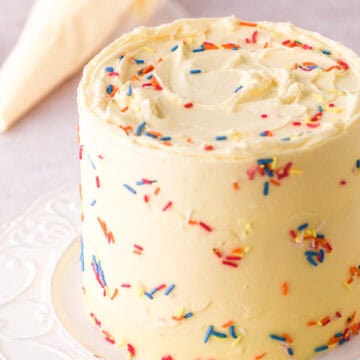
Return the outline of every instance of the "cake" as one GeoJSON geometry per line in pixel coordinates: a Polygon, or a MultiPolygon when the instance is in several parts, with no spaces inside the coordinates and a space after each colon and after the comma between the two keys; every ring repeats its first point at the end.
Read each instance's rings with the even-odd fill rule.
{"type": "Polygon", "coordinates": [[[122,349],[132,360],[252,360],[311,359],[354,338],[360,328],[360,242],[358,233],[360,214],[360,60],[351,50],[318,34],[298,28],[288,23],[248,22],[230,18],[184,19],[154,28],[141,27],[121,37],[106,48],[86,66],[79,88],[81,184],[83,230],[81,244],[81,262],[86,312],[108,342],[122,349]]]}

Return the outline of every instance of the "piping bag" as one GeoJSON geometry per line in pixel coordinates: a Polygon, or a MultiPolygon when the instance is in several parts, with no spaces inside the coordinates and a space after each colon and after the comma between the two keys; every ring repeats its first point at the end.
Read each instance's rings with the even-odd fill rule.
{"type": "Polygon", "coordinates": [[[37,0],[31,12],[27,22],[17,43],[0,70],[0,132],[5,131],[52,90],[65,80],[78,71],[87,61],[92,56],[101,49],[123,22],[127,21],[129,17],[134,17],[136,22],[144,24],[163,2],[159,0],[37,0]]]}

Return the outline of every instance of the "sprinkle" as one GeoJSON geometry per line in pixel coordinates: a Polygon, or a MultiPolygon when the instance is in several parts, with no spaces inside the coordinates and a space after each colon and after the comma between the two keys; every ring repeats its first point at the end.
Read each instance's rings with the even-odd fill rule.
{"type": "Polygon", "coordinates": [[[287,282],[283,282],[281,285],[281,289],[282,295],[287,296],[288,294],[288,286],[287,282]]]}
{"type": "Polygon", "coordinates": [[[212,335],[214,330],[214,326],[210,325],[212,326],[209,326],[206,332],[204,339],[204,343],[207,343],[211,335],[212,335]]]}
{"type": "Polygon", "coordinates": [[[308,223],[304,223],[304,224],[298,226],[297,230],[300,231],[302,231],[308,228],[309,224],[308,226],[308,223]]]}
{"type": "Polygon", "coordinates": [[[136,190],[129,185],[127,184],[123,184],[123,187],[127,189],[127,190],[135,195],[137,193],[136,190]]]}
{"type": "Polygon", "coordinates": [[[164,136],[159,139],[161,141],[171,141],[172,139],[172,137],[170,136],[164,136]]]}
{"type": "Polygon", "coordinates": [[[191,74],[198,74],[202,72],[202,70],[200,69],[193,69],[188,72],[191,74]]]}
{"type": "Polygon", "coordinates": [[[111,298],[111,300],[113,300],[117,297],[118,293],[118,289],[116,287],[114,291],[114,292],[111,298]]]}
{"type": "Polygon", "coordinates": [[[264,118],[268,118],[268,115],[266,114],[261,114],[261,116],[260,114],[261,118],[266,119],[264,118]]]}
{"type": "Polygon", "coordinates": [[[176,45],[171,48],[171,52],[172,52],[176,51],[179,47],[179,45],[176,45]]]}
{"type": "Polygon", "coordinates": [[[93,199],[90,203],[90,207],[91,205],[92,207],[95,206],[96,202],[95,198],[94,201],[93,199]]]}
{"type": "Polygon", "coordinates": [[[123,283],[125,284],[121,284],[121,287],[126,288],[131,288],[131,284],[123,283]]]}
{"type": "Polygon", "coordinates": [[[229,329],[230,333],[230,336],[235,339],[239,338],[238,337],[235,331],[235,329],[234,325],[231,325],[229,329]]]}
{"type": "Polygon", "coordinates": [[[248,22],[244,21],[239,21],[239,25],[241,26],[256,27],[257,27],[257,23],[248,22]]]}
{"type": "Polygon", "coordinates": [[[100,186],[100,180],[98,176],[96,176],[96,187],[99,188],[100,188],[101,184],[100,186]]]}
{"type": "Polygon", "coordinates": [[[154,190],[154,194],[157,195],[159,194],[160,190],[160,188],[158,187],[154,190]]]}
{"type": "Polygon", "coordinates": [[[331,51],[326,49],[324,49],[323,48],[322,53],[326,55],[331,55],[331,51]]]}
{"type": "Polygon", "coordinates": [[[198,52],[203,52],[205,49],[205,47],[203,43],[199,48],[195,49],[194,49],[191,51],[195,53],[198,52]]]}
{"type": "Polygon", "coordinates": [[[146,62],[144,60],[140,59],[132,59],[134,63],[135,62],[137,64],[143,64],[146,62]]]}
{"type": "Polygon", "coordinates": [[[172,205],[173,204],[170,200],[163,208],[162,211],[164,212],[169,209],[172,205]]]}
{"type": "Polygon", "coordinates": [[[237,268],[238,266],[238,264],[230,261],[224,260],[223,259],[222,264],[232,267],[237,268]]]}
{"type": "Polygon", "coordinates": [[[143,122],[137,127],[136,132],[136,136],[141,136],[142,133],[146,125],[146,122],[145,121],[143,122]]]}
{"type": "Polygon", "coordinates": [[[186,103],[184,104],[184,108],[187,108],[188,109],[193,107],[193,103],[191,102],[186,103]]]}
{"type": "Polygon", "coordinates": [[[172,284],[168,286],[165,291],[164,294],[167,296],[172,292],[175,287],[175,286],[176,285],[172,284]]]}
{"type": "Polygon", "coordinates": [[[79,257],[81,264],[81,271],[84,272],[85,270],[84,252],[84,245],[82,236],[81,235],[81,240],[80,244],[81,248],[80,253],[80,259],[79,257]]]}
{"type": "Polygon", "coordinates": [[[234,92],[237,93],[242,89],[243,89],[243,85],[240,85],[240,86],[236,88],[234,92]]]}
{"type": "Polygon", "coordinates": [[[107,88],[106,91],[108,94],[111,94],[113,90],[113,85],[110,84],[107,88]]]}
{"type": "Polygon", "coordinates": [[[254,360],[259,360],[263,359],[266,355],[266,353],[261,353],[263,354],[257,355],[255,356],[254,360]]]}
{"type": "Polygon", "coordinates": [[[128,84],[127,96],[129,96],[129,98],[132,94],[132,88],[131,84],[128,84]]]}
{"type": "Polygon", "coordinates": [[[328,350],[328,346],[327,345],[323,345],[323,346],[318,347],[313,350],[316,352],[320,352],[328,350]]]}
{"type": "Polygon", "coordinates": [[[146,296],[151,300],[153,300],[153,296],[149,293],[148,292],[144,292],[145,297],[146,296]]]}
{"type": "Polygon", "coordinates": [[[269,337],[270,339],[282,342],[286,342],[286,338],[284,337],[273,334],[270,334],[269,337]]]}
{"type": "Polygon", "coordinates": [[[269,193],[269,183],[267,180],[264,184],[263,192],[264,196],[267,196],[269,193]]]}
{"type": "Polygon", "coordinates": [[[231,326],[232,324],[233,326],[233,321],[232,320],[228,321],[228,322],[223,324],[221,327],[223,328],[227,328],[231,326]]]}
{"type": "Polygon", "coordinates": [[[201,221],[199,221],[199,225],[208,232],[212,232],[213,229],[208,225],[205,223],[201,221]]]}
{"type": "Polygon", "coordinates": [[[212,335],[219,338],[227,338],[227,335],[223,333],[215,331],[214,332],[213,330],[212,335]]]}
{"type": "Polygon", "coordinates": [[[214,150],[214,146],[210,144],[205,144],[204,146],[204,150],[207,151],[213,151],[214,150]]]}
{"type": "Polygon", "coordinates": [[[252,40],[251,38],[252,42],[252,43],[256,43],[257,41],[258,31],[254,31],[252,35],[252,40]]]}
{"type": "Polygon", "coordinates": [[[112,67],[105,67],[105,71],[108,72],[114,72],[114,68],[112,67]]]}
{"type": "Polygon", "coordinates": [[[356,162],[356,168],[359,169],[360,169],[360,159],[357,159],[356,162]]]}
{"type": "Polygon", "coordinates": [[[185,314],[184,317],[186,319],[191,318],[193,315],[194,314],[190,312],[190,313],[185,314]]]}
{"type": "Polygon", "coordinates": [[[239,185],[238,182],[234,181],[232,184],[233,189],[236,191],[240,190],[239,189],[239,185]]]}
{"type": "Polygon", "coordinates": [[[215,140],[220,141],[222,141],[227,140],[227,136],[223,135],[219,136],[217,136],[216,135],[215,140]]]}

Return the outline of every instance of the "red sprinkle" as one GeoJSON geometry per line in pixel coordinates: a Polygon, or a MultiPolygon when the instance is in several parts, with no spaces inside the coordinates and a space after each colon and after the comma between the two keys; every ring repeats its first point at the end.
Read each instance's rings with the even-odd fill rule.
{"type": "Polygon", "coordinates": [[[96,176],[96,187],[99,188],[100,188],[100,180],[98,176],[96,176]]]}
{"type": "Polygon", "coordinates": [[[164,212],[169,209],[172,205],[172,203],[170,200],[164,207],[162,210],[164,212]]]}
{"type": "Polygon", "coordinates": [[[261,118],[265,118],[264,119],[268,117],[268,115],[266,114],[261,114],[261,118]]]}
{"type": "Polygon", "coordinates": [[[214,150],[214,146],[210,144],[205,144],[204,146],[204,150],[209,151],[210,151],[214,150]]]}
{"type": "Polygon", "coordinates": [[[205,223],[201,221],[199,221],[199,225],[204,229],[209,232],[212,232],[213,229],[208,225],[205,223]]]}
{"type": "Polygon", "coordinates": [[[188,109],[193,107],[193,103],[189,102],[190,103],[186,103],[183,105],[185,106],[183,107],[188,109]]]}
{"type": "Polygon", "coordinates": [[[231,262],[231,261],[224,260],[223,259],[222,264],[236,268],[238,267],[238,264],[236,263],[231,262]]]}

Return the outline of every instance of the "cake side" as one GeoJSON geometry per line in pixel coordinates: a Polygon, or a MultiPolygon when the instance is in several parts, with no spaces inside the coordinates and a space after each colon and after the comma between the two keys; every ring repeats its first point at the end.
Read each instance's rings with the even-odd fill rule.
{"type": "MultiPolygon", "coordinates": [[[[301,125],[312,132],[303,136],[297,136],[289,141],[247,133],[242,124],[236,131],[243,132],[238,141],[231,138],[229,132],[224,140],[206,141],[216,133],[192,134],[192,143],[183,145],[175,131],[183,126],[182,119],[201,105],[195,103],[190,107],[181,106],[181,117],[175,118],[171,140],[161,140],[152,122],[136,134],[142,116],[124,119],[122,114],[113,113],[113,105],[106,104],[106,111],[93,108],[92,85],[100,70],[104,71],[103,55],[113,58],[123,48],[115,42],[90,64],[79,88],[81,183],[83,211],[83,260],[85,299],[90,316],[101,330],[108,341],[125,350],[131,358],[142,360],[178,360],[213,359],[220,360],[289,359],[307,360],[324,351],[347,342],[359,332],[360,266],[360,243],[357,238],[357,220],[360,216],[360,128],[356,90],[320,91],[322,98],[311,95],[318,102],[308,107],[322,106],[321,115],[301,125]],[[307,124],[321,124],[308,128],[307,124]],[[206,150],[204,144],[214,146],[206,150]]],[[[350,68],[329,70],[338,85],[352,72],[358,77],[357,59],[350,57],[343,60],[350,68]]],[[[185,29],[193,30],[193,24],[222,21],[218,19],[178,21],[185,29]]],[[[282,27],[286,25],[240,23],[253,34],[263,26],[282,27]]],[[[257,100],[258,111],[269,116],[261,119],[276,125],[263,102],[257,100]]],[[[146,100],[163,91],[146,88],[146,100]]],[[[241,20],[223,19],[225,30],[241,20]]],[[[301,50],[307,53],[312,45],[302,42],[301,50]]],[[[158,30],[140,29],[134,33],[147,34],[158,30]]],[[[131,95],[133,103],[139,95],[134,86],[131,95]]],[[[296,69],[312,76],[317,69],[308,70],[296,69]]],[[[298,47],[294,41],[289,48],[297,53],[298,47]]],[[[254,106],[254,99],[250,98],[246,106],[254,106]]],[[[124,37],[133,43],[134,39],[131,34],[124,37]]],[[[222,49],[201,50],[195,54],[222,49]]],[[[168,25],[160,29],[168,29],[179,25],[168,25]]],[[[291,129],[297,129],[299,125],[291,124],[291,129]]],[[[228,127],[220,127],[223,135],[228,127]]],[[[226,108],[223,113],[227,125],[226,108]]],[[[255,45],[251,42],[241,47],[255,45]]],[[[199,44],[193,43],[195,51],[199,44]]]]}

